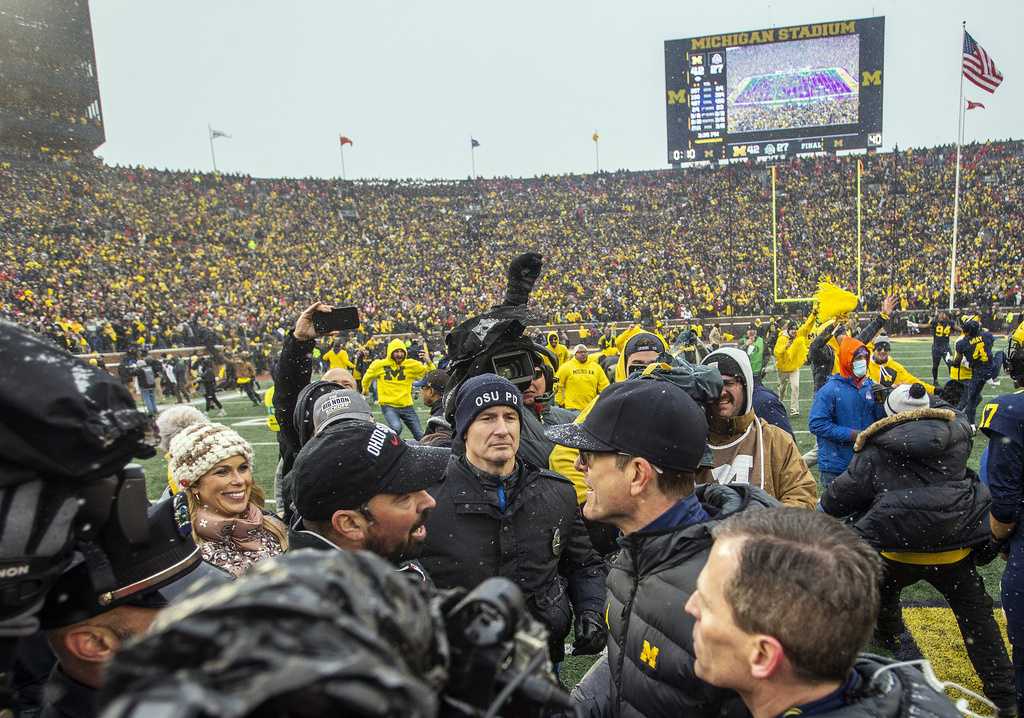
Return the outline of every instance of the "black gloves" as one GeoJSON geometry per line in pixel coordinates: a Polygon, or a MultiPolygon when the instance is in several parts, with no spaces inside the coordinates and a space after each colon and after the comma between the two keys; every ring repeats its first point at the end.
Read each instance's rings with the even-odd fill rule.
{"type": "Polygon", "coordinates": [[[600,615],[594,611],[583,611],[576,619],[574,628],[575,636],[572,655],[576,656],[583,655],[595,655],[601,652],[605,646],[607,638],[606,627],[600,615]]]}
{"type": "Polygon", "coordinates": [[[518,256],[510,263],[508,273],[508,283],[503,304],[513,306],[524,305],[528,303],[530,293],[542,270],[543,262],[540,253],[528,252],[518,256]]]}

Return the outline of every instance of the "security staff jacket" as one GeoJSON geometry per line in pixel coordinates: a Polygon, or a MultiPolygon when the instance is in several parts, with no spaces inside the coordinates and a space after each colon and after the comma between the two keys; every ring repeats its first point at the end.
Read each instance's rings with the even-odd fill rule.
{"type": "Polygon", "coordinates": [[[574,609],[577,614],[589,610],[600,615],[604,605],[606,568],[600,556],[594,551],[581,519],[572,483],[558,475],[517,460],[513,475],[499,479],[472,467],[463,455],[450,461],[443,482],[429,490],[437,502],[427,522],[427,538],[419,561],[438,587],[472,589],[488,577],[501,576],[513,581],[523,592],[532,614],[548,628],[551,658],[561,660],[574,609]]]}

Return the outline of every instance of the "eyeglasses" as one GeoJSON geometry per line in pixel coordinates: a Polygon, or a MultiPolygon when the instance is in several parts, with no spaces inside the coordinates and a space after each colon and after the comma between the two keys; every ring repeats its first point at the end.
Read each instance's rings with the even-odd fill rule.
{"type": "Polygon", "coordinates": [[[723,377],[723,385],[730,388],[737,386],[742,386],[744,382],[740,379],[733,377],[723,377]]]}
{"type": "MultiPolygon", "coordinates": [[[[602,455],[613,455],[627,457],[627,459],[640,458],[634,455],[623,452],[604,452],[580,451],[579,457],[576,463],[579,470],[582,471],[592,469],[597,456],[602,455]]],[[[657,474],[664,474],[663,470],[648,460],[644,459],[654,470],[657,474]]]]}

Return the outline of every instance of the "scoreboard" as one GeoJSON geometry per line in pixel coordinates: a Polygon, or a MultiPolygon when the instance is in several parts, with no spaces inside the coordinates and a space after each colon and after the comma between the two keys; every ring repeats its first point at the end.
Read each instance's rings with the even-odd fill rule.
{"type": "Polygon", "coordinates": [[[702,161],[785,156],[881,146],[884,37],[884,17],[871,18],[782,27],[665,41],[668,162],[674,165],[702,161]]]}

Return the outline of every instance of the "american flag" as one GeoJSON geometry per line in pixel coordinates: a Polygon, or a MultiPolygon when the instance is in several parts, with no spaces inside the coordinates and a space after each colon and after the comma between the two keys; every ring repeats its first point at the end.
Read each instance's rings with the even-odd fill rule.
{"type": "Polygon", "coordinates": [[[996,67],[992,59],[978,43],[965,31],[964,36],[962,66],[964,77],[980,88],[990,93],[994,93],[995,89],[1001,84],[1003,77],[996,67]]]}

